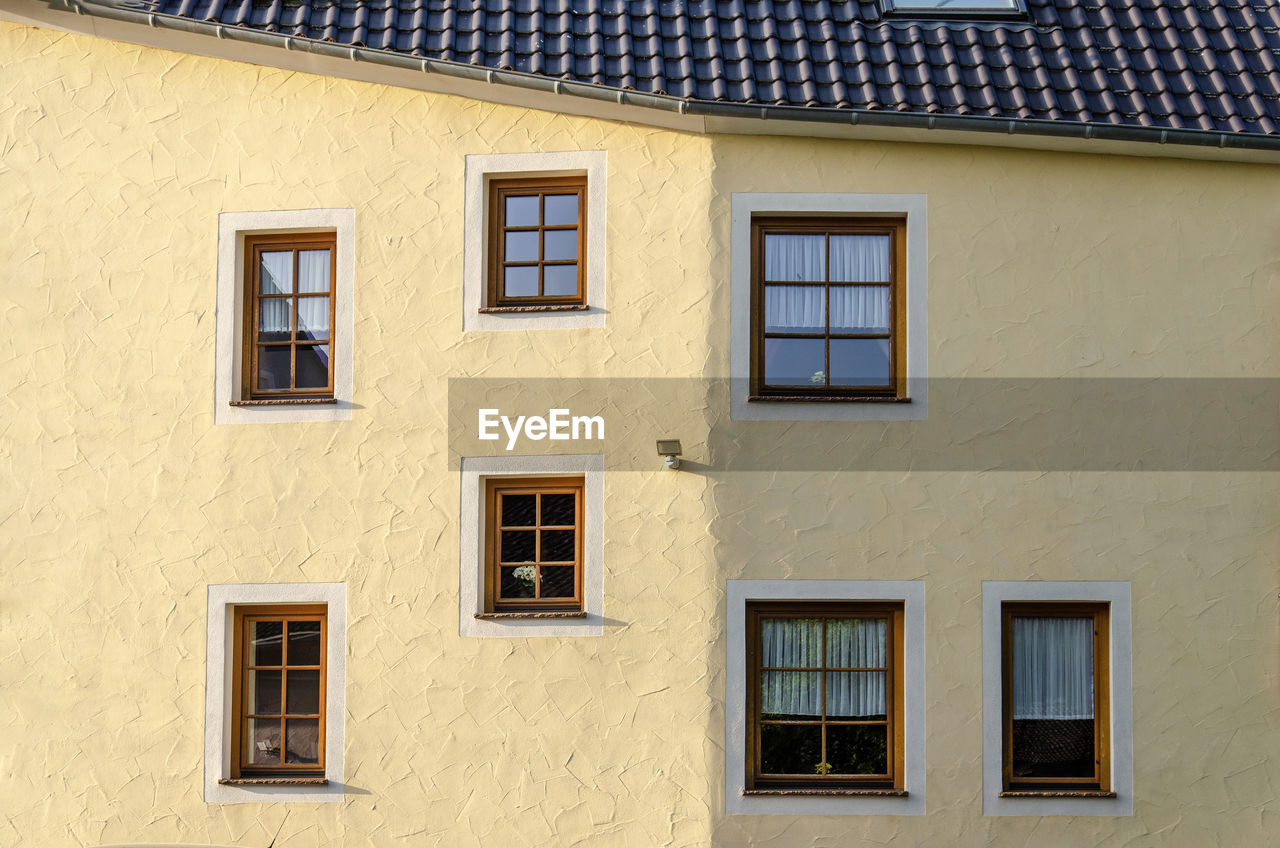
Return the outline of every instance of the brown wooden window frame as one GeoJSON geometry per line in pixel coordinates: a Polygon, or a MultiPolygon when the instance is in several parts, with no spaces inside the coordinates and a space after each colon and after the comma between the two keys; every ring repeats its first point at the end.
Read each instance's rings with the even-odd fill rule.
{"type": "Polygon", "coordinates": [[[905,794],[903,787],[905,752],[904,723],[904,653],[903,648],[905,603],[896,601],[748,601],[746,605],[746,661],[747,675],[746,700],[745,791],[766,794],[776,792],[780,794],[905,794]],[[819,618],[824,621],[822,642],[823,662],[821,668],[793,669],[819,672],[822,676],[822,733],[824,758],[827,725],[886,724],[888,773],[881,775],[770,775],[762,772],[761,735],[765,723],[761,716],[761,694],[763,678],[761,620],[765,618],[819,618]],[[826,673],[832,670],[826,666],[826,621],[834,619],[864,619],[887,618],[886,647],[886,718],[884,722],[828,721],[826,717],[826,673]]]}
{"type": "Polygon", "coordinates": [[[266,401],[331,401],[334,397],[336,349],[340,340],[336,338],[337,239],[334,232],[316,233],[249,234],[244,237],[244,311],[242,349],[241,402],[266,401]],[[258,389],[259,348],[258,333],[260,309],[263,300],[278,300],[287,298],[294,300],[291,312],[291,339],[286,342],[264,342],[261,346],[290,348],[290,389],[258,389]],[[301,298],[320,299],[324,294],[298,294],[298,255],[299,251],[328,249],[330,254],[328,301],[328,338],[326,342],[298,339],[298,311],[301,298]],[[260,285],[261,253],[291,251],[293,255],[292,292],[280,295],[262,295],[260,285]],[[323,387],[296,388],[297,348],[326,345],[329,350],[327,385],[323,387]]]}
{"type": "Polygon", "coordinates": [[[1005,792],[1032,794],[1038,791],[1053,795],[1077,790],[1110,793],[1112,781],[1110,757],[1111,737],[1110,712],[1110,604],[1105,602],[1059,602],[1022,601],[1001,603],[1002,699],[1002,784],[1005,792]],[[1094,774],[1089,777],[1013,777],[1013,734],[1012,648],[1013,630],[1012,623],[1014,617],[1093,618],[1094,731],[1094,774]]]}
{"type": "Polygon", "coordinates": [[[761,216],[751,218],[751,344],[750,401],[908,401],[906,363],[907,321],[906,296],[906,219],[897,217],[761,216]],[[823,333],[774,333],[765,331],[765,234],[827,235],[826,281],[768,281],[768,285],[821,285],[826,287],[827,327],[823,333]],[[830,239],[831,235],[887,235],[891,238],[890,255],[890,325],[888,333],[832,333],[830,329],[830,291],[832,286],[855,285],[886,285],[882,283],[852,283],[830,280],[830,239]],[[865,339],[886,338],[890,340],[890,372],[888,385],[821,387],[767,384],[765,378],[765,357],[766,339],[775,337],[798,338],[822,338],[825,342],[825,374],[830,375],[830,343],[832,339],[865,339]]]}
{"type": "Polygon", "coordinates": [[[583,477],[565,476],[515,478],[493,477],[485,479],[485,583],[485,613],[579,613],[583,611],[584,585],[585,481],[583,477]],[[503,530],[535,531],[535,562],[506,563],[507,566],[535,566],[536,588],[540,587],[542,565],[573,565],[575,591],[572,597],[506,599],[500,597],[501,577],[501,535],[503,530]],[[542,529],[570,529],[570,525],[541,525],[541,498],[535,501],[535,525],[504,527],[500,522],[502,497],[509,494],[571,494],[575,494],[575,560],[571,563],[560,561],[544,563],[540,562],[542,529]]]}
{"type": "Polygon", "coordinates": [[[573,176],[491,179],[488,184],[488,264],[485,311],[586,309],[587,197],[587,179],[585,175],[573,176]],[[509,296],[504,293],[504,269],[509,266],[534,266],[538,268],[539,292],[537,296],[509,296]],[[512,196],[537,196],[539,200],[539,225],[535,227],[513,227],[506,224],[506,199],[512,196]],[[545,195],[576,194],[578,201],[578,217],[575,225],[545,225],[545,195]],[[538,232],[539,258],[537,262],[506,262],[506,236],[508,232],[538,232]],[[565,231],[577,228],[577,260],[545,260],[545,233],[549,231],[565,231]],[[577,263],[577,289],[573,295],[544,295],[546,266],[565,266],[577,263]]]}
{"type": "Polygon", "coordinates": [[[236,607],[234,613],[234,634],[232,702],[233,706],[231,778],[323,778],[325,771],[326,714],[327,698],[328,612],[326,604],[283,604],[279,605],[251,605],[236,607]],[[259,717],[248,709],[249,693],[245,684],[246,672],[259,669],[282,670],[281,712],[279,716],[269,715],[263,717],[281,719],[281,759],[287,742],[287,728],[284,722],[289,719],[318,718],[318,763],[291,763],[268,764],[247,762],[245,743],[248,720],[259,717]],[[320,619],[320,665],[293,666],[288,663],[287,622],[282,632],[282,647],[281,666],[259,667],[249,665],[250,626],[257,621],[312,621],[320,619]],[[287,690],[289,670],[319,670],[319,714],[288,714],[287,690]]]}

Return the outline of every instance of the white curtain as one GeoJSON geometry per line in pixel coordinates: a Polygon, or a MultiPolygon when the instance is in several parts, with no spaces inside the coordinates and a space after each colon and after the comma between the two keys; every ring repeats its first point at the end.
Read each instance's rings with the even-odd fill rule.
{"type": "Polygon", "coordinates": [[[273,333],[283,333],[287,334],[292,332],[291,319],[292,298],[274,298],[272,299],[261,299],[260,304],[259,328],[262,332],[273,333]]]}
{"type": "MultiPolygon", "coordinates": [[[[821,621],[812,619],[763,619],[762,624],[762,667],[817,667],[822,665],[821,621]]],[[[883,668],[886,662],[886,622],[881,619],[828,620],[826,667],[883,668]]],[[[829,717],[848,718],[886,714],[885,671],[867,672],[827,672],[827,713],[829,717]]],[[[809,716],[820,716],[822,672],[763,672],[761,713],[809,716]]]]}
{"type": "Polygon", "coordinates": [[[766,286],[765,331],[772,332],[824,332],[826,328],[825,311],[825,286],[766,286]]]}
{"type": "Polygon", "coordinates": [[[1093,618],[1013,617],[1013,638],[1013,719],[1090,719],[1094,717],[1093,676],[1093,618]]]}
{"type": "Polygon", "coordinates": [[[889,286],[832,286],[830,294],[831,322],[831,332],[889,332],[890,323],[889,286]]]}
{"type": "Polygon", "coordinates": [[[292,252],[265,252],[260,255],[261,269],[260,294],[289,294],[292,290],[292,252]]]}
{"type": "MultiPolygon", "coordinates": [[[[765,309],[766,332],[823,332],[827,329],[825,286],[766,286],[765,309]]],[[[889,332],[890,323],[889,286],[859,285],[855,286],[832,286],[830,290],[830,328],[832,332],[889,332]]]]}
{"type": "Polygon", "coordinates": [[[317,338],[324,339],[328,337],[329,302],[328,298],[318,297],[299,298],[298,313],[298,330],[300,339],[306,338],[305,331],[311,331],[311,336],[317,338]]]}
{"type": "Polygon", "coordinates": [[[825,280],[825,235],[793,235],[771,234],[765,236],[765,279],[775,281],[806,281],[821,282],[825,280]]]}
{"type": "Polygon", "coordinates": [[[298,270],[299,280],[298,291],[302,293],[316,293],[327,292],[329,288],[330,256],[329,250],[307,250],[299,251],[298,260],[298,270]]]}
{"type": "Polygon", "coordinates": [[[890,256],[890,238],[886,235],[831,235],[830,240],[830,258],[831,270],[830,281],[835,282],[889,282],[890,256]]]}

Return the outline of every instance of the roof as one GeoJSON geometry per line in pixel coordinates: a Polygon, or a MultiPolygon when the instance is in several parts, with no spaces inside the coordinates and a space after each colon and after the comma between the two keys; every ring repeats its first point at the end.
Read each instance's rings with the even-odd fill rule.
{"type": "Polygon", "coordinates": [[[932,20],[886,15],[874,0],[297,0],[86,0],[87,4],[146,8],[151,18],[176,18],[556,81],[594,86],[678,99],[692,105],[789,107],[784,115],[809,120],[862,114],[963,118],[969,124],[986,121],[1046,121],[1062,128],[1134,128],[1251,137],[1269,145],[1280,141],[1280,5],[1273,0],[1027,0],[1027,14],[1016,20],[932,20]]]}

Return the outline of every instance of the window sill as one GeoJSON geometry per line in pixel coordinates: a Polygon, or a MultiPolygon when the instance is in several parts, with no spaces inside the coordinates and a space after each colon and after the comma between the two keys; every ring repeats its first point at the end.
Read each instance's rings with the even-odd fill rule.
{"type": "Polygon", "coordinates": [[[243,778],[225,778],[217,780],[220,785],[235,786],[326,786],[329,782],[327,778],[321,777],[245,777],[243,778]]]}
{"type": "Polygon", "coordinates": [[[474,617],[479,620],[541,619],[567,619],[586,618],[588,614],[584,611],[524,611],[520,612],[492,612],[476,613],[474,617]]]}
{"type": "Polygon", "coordinates": [[[876,797],[908,797],[908,791],[902,789],[884,788],[841,788],[807,789],[797,788],[793,789],[744,789],[741,794],[747,797],[761,796],[848,797],[853,796],[876,797]]]}
{"type": "Polygon", "coordinates": [[[752,394],[747,397],[748,402],[808,403],[879,403],[898,404],[911,403],[911,398],[907,397],[877,396],[845,396],[797,394],[791,395],[756,395],[752,394]]]}
{"type": "Polygon", "coordinates": [[[1006,790],[999,793],[999,797],[1006,798],[1116,798],[1117,794],[1113,791],[1095,790],[1006,790]]]}
{"type": "Polygon", "coordinates": [[[586,311],[590,308],[585,304],[538,304],[536,305],[514,306],[500,306],[482,307],[477,310],[481,314],[531,313],[543,312],[586,311]]]}
{"type": "Polygon", "coordinates": [[[330,405],[338,403],[335,398],[274,398],[270,399],[235,400],[228,402],[231,407],[260,407],[283,406],[312,405],[330,405]]]}

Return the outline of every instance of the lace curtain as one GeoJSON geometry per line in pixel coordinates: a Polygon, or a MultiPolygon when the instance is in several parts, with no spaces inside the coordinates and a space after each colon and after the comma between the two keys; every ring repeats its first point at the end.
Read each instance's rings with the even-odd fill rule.
{"type": "MultiPolygon", "coordinates": [[[[762,667],[810,668],[823,666],[822,621],[815,619],[763,619],[762,624],[762,667]]],[[[832,619],[827,622],[825,667],[885,668],[887,623],[882,619],[832,619]]],[[[849,718],[884,715],[886,711],[885,671],[864,672],[827,672],[826,713],[829,718],[849,718]]],[[[822,671],[765,671],[762,676],[761,713],[816,717],[822,714],[822,671]]]]}
{"type": "Polygon", "coordinates": [[[1090,719],[1094,718],[1093,665],[1093,618],[1014,617],[1012,636],[1013,719],[1090,719]]]}

